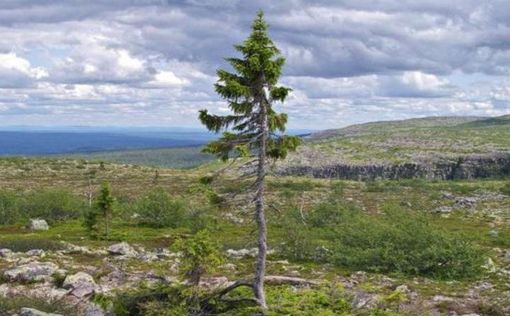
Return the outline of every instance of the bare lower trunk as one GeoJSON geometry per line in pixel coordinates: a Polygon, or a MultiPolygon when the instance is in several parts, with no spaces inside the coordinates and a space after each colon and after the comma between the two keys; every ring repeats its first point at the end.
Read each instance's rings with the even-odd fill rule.
{"type": "Polygon", "coordinates": [[[104,217],[105,223],[105,239],[108,240],[109,240],[109,215],[107,212],[104,217]]]}
{"type": "Polygon", "coordinates": [[[267,230],[264,209],[264,181],[266,170],[265,171],[266,147],[268,130],[267,129],[267,114],[265,106],[261,104],[261,114],[262,132],[258,157],[257,179],[255,203],[255,218],[258,228],[258,252],[256,264],[256,272],[253,287],[255,298],[264,311],[268,308],[267,307],[264,290],[264,279],[266,266],[267,246],[267,230]]]}
{"type": "Polygon", "coordinates": [[[88,193],[87,191],[88,203],[90,209],[92,206],[92,200],[93,192],[92,181],[89,177],[88,182],[88,193]]]}

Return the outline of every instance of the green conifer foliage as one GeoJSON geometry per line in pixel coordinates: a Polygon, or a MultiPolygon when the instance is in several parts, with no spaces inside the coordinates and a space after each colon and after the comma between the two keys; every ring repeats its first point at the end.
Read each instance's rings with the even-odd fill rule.
{"type": "Polygon", "coordinates": [[[219,79],[215,86],[216,92],[226,100],[232,113],[228,115],[222,116],[211,114],[206,110],[200,110],[199,119],[208,129],[217,133],[223,131],[223,136],[216,141],[211,142],[205,147],[205,151],[216,155],[223,160],[228,160],[232,155],[241,157],[252,156],[256,157],[257,165],[257,175],[255,185],[255,218],[258,228],[258,252],[253,289],[256,300],[263,310],[267,309],[264,291],[264,280],[267,250],[267,228],[264,210],[264,181],[266,174],[266,165],[267,159],[283,159],[287,156],[288,152],[296,149],[300,142],[299,137],[283,135],[288,116],[284,113],[278,113],[272,108],[275,103],[283,103],[292,89],[277,84],[285,61],[278,49],[268,35],[268,26],[264,20],[263,12],[259,12],[252,25],[252,31],[248,38],[241,44],[234,47],[241,54],[240,58],[226,58],[235,72],[231,72],[221,69],[217,71],[219,79]]]}

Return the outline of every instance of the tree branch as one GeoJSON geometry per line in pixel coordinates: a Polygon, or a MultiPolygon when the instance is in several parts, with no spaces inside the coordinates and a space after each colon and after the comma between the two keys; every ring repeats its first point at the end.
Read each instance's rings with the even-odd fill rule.
{"type": "MultiPolygon", "coordinates": [[[[281,276],[274,275],[272,276],[265,276],[264,283],[270,285],[282,285],[305,286],[314,286],[319,285],[318,281],[307,279],[295,277],[281,276]]],[[[202,304],[205,304],[209,301],[215,298],[221,299],[226,301],[230,301],[227,299],[222,299],[225,295],[240,287],[246,287],[253,288],[253,280],[241,279],[236,281],[230,285],[220,290],[213,293],[202,300],[202,304]]],[[[248,300],[246,299],[240,299],[243,301],[248,300]]],[[[253,302],[257,302],[254,299],[253,302]]],[[[249,301],[253,300],[248,299],[249,301]]]]}

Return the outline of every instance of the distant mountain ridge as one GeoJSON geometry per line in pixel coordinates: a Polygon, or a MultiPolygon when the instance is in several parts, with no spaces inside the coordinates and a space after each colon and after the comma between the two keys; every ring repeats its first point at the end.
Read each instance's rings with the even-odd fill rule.
{"type": "Polygon", "coordinates": [[[85,153],[118,150],[126,150],[156,148],[170,148],[177,147],[196,146],[204,143],[216,137],[208,132],[183,133],[161,132],[128,132],[124,133],[102,132],[80,132],[50,131],[0,131],[0,155],[41,155],[75,153],[85,153]]]}
{"type": "MultiPolygon", "coordinates": [[[[0,156],[27,156],[83,154],[92,157],[115,157],[115,161],[121,161],[123,156],[129,155],[128,162],[135,162],[142,156],[141,163],[149,162],[168,166],[164,160],[165,155],[172,161],[177,157],[182,161],[186,160],[187,153],[192,160],[198,157],[197,162],[207,161],[203,155],[199,155],[200,149],[198,147],[218,137],[218,135],[201,129],[188,128],[128,127],[57,127],[53,128],[41,127],[10,127],[5,130],[0,130],[0,156]],[[151,154],[157,155],[156,159],[151,159],[151,154]],[[174,148],[183,149],[172,152],[174,148]],[[147,151],[142,154],[136,151],[147,151]],[[191,146],[194,149],[188,150],[191,146]]],[[[310,130],[289,130],[290,134],[309,134],[310,130]]],[[[169,161],[169,165],[173,167],[173,162],[169,161]]],[[[196,165],[191,161],[189,165],[196,165]]]]}

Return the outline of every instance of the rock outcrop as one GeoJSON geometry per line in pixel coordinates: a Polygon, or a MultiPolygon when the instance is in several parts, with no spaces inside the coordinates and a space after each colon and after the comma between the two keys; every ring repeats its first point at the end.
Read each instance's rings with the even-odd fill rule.
{"type": "Polygon", "coordinates": [[[120,242],[122,243],[115,244],[110,246],[107,250],[111,255],[120,256],[130,257],[134,257],[138,254],[136,250],[126,242],[120,242]]]}
{"type": "Polygon", "coordinates": [[[92,276],[86,273],[82,272],[77,273],[72,275],[67,276],[64,281],[62,287],[65,289],[71,290],[70,294],[71,294],[79,298],[81,298],[92,295],[93,293],[97,291],[98,287],[92,276]]]}
{"type": "Polygon", "coordinates": [[[19,315],[22,316],[63,316],[60,314],[56,314],[43,312],[32,308],[21,308],[19,315]]]}
{"type": "Polygon", "coordinates": [[[42,281],[49,277],[57,271],[58,267],[56,264],[49,262],[31,262],[29,263],[20,265],[12,269],[8,270],[4,272],[4,277],[8,280],[12,282],[18,281],[19,282],[33,282],[42,281]]]}
{"type": "Polygon", "coordinates": [[[362,164],[358,165],[341,163],[337,164],[322,165],[295,165],[278,167],[275,171],[275,175],[288,176],[309,176],[319,178],[333,178],[351,180],[403,179],[410,179],[419,178],[443,180],[472,179],[479,178],[500,177],[506,175],[510,175],[510,153],[500,153],[498,154],[469,156],[461,157],[454,159],[439,159],[428,162],[419,162],[399,164],[362,164]]]}

